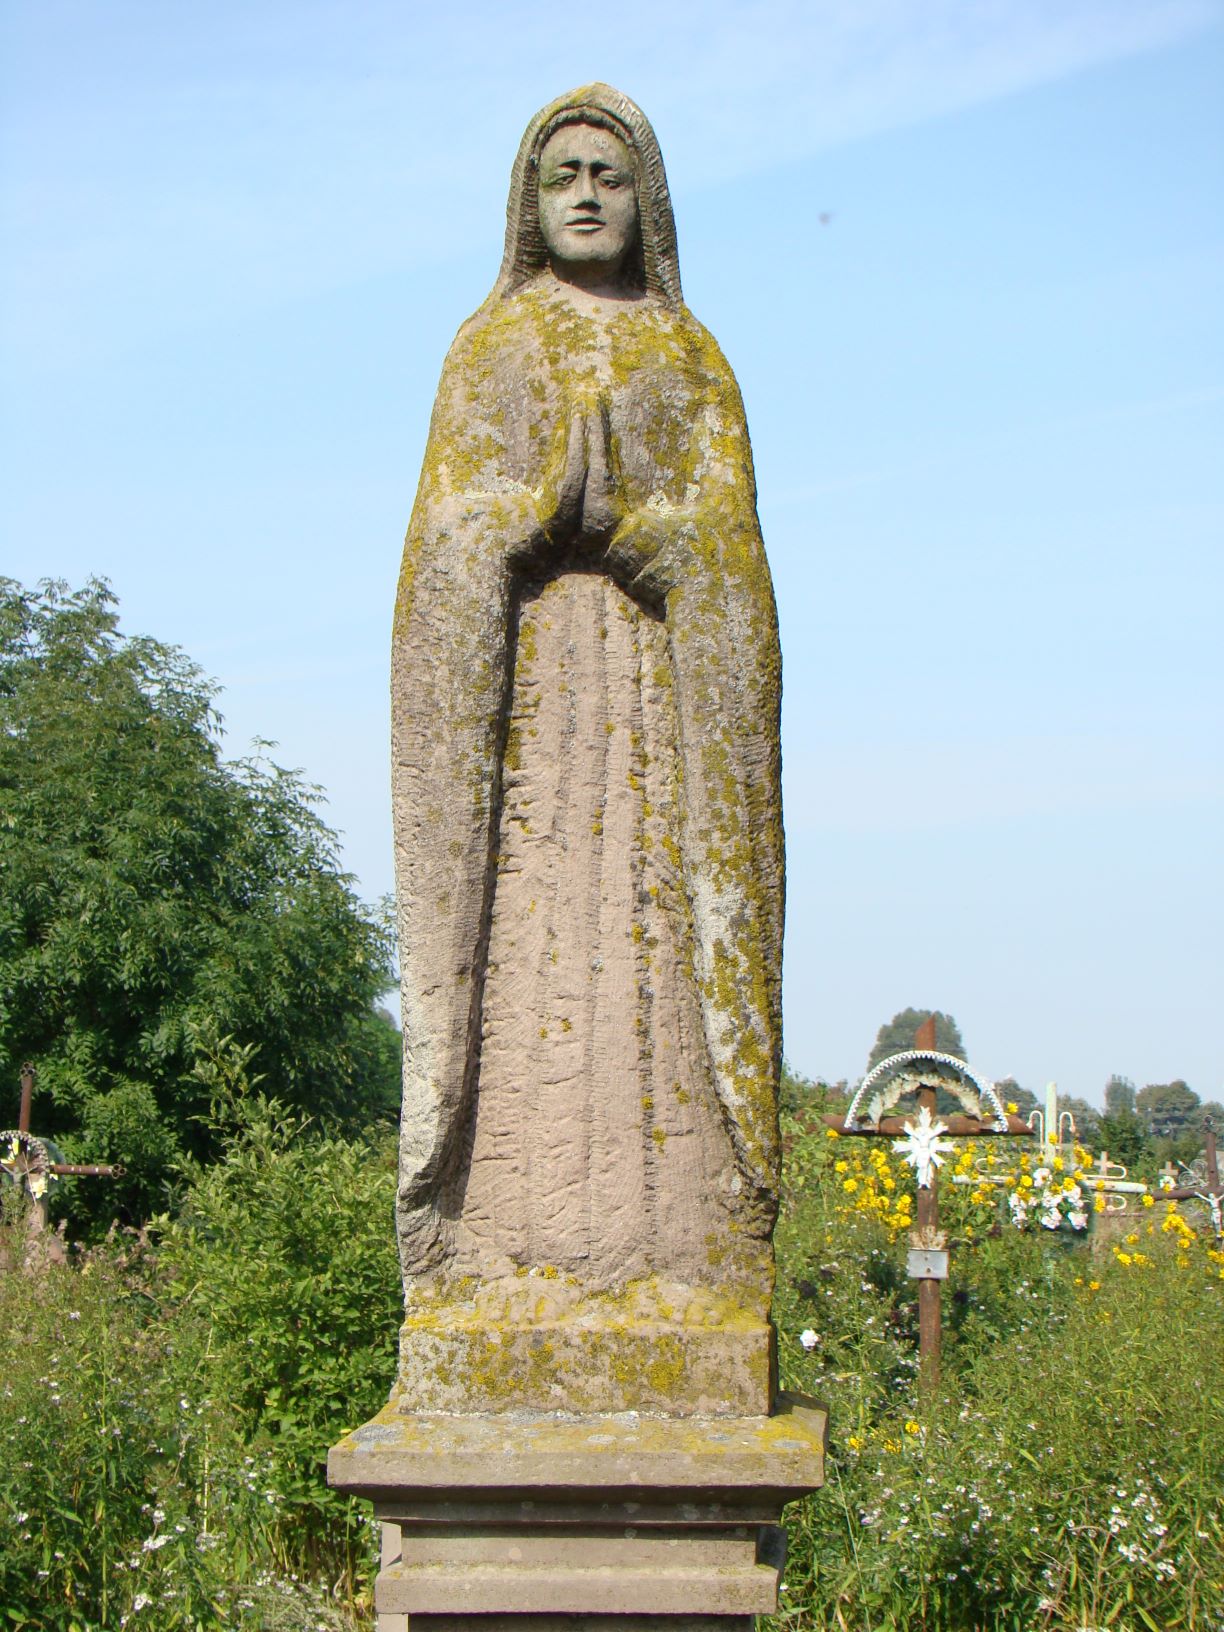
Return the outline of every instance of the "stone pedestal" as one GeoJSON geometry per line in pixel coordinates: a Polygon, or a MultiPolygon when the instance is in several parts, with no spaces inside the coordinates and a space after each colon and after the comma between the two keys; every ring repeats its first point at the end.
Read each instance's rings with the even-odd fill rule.
{"type": "Polygon", "coordinates": [[[379,1632],[555,1632],[580,1625],[585,1631],[749,1632],[754,1615],[775,1611],[784,1550],[782,1506],[822,1483],[826,1413],[812,1402],[784,1396],[772,1416],[701,1418],[514,1413],[410,1418],[392,1405],[332,1449],[327,1465],[330,1484],[371,1500],[383,1530],[383,1564],[374,1592],[379,1632]]]}

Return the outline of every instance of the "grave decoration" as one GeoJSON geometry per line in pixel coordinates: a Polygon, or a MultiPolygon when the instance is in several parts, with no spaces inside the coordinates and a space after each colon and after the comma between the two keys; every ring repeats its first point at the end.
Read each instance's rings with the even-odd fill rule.
{"type": "MultiPolygon", "coordinates": [[[[1068,1227],[1073,1232],[1087,1230],[1092,1216],[1085,1190],[1092,1187],[1082,1177],[1074,1155],[1077,1133],[1073,1113],[1058,1108],[1057,1083],[1047,1083],[1045,1108],[1034,1108],[1027,1119],[1029,1128],[1040,1145],[1043,1159],[1031,1176],[1032,1188],[1023,1195],[1012,1189],[1008,1201],[1013,1223],[1021,1227],[1034,1215],[1046,1230],[1055,1231],[1068,1227]],[[1070,1155],[1071,1177],[1067,1172],[1070,1155]]],[[[978,1159],[969,1173],[959,1172],[953,1176],[953,1183],[978,1188],[1010,1188],[1010,1175],[995,1171],[989,1161],[978,1159]]],[[[1125,1168],[1120,1175],[1125,1180],[1125,1168]]]]}
{"type": "Polygon", "coordinates": [[[909,1237],[908,1274],[918,1282],[920,1383],[926,1393],[933,1392],[939,1384],[941,1335],[941,1284],[948,1276],[949,1255],[946,1232],[939,1227],[937,1172],[954,1149],[951,1139],[1008,1136],[1033,1137],[1029,1124],[1006,1110],[992,1082],[955,1057],[935,1050],[934,1018],[930,1018],[917,1029],[914,1048],[881,1060],[863,1079],[844,1116],[828,1115],[823,1120],[840,1136],[891,1139],[895,1150],[914,1169],[917,1188],[915,1227],[909,1237]],[[942,1089],[961,1105],[961,1113],[940,1114],[937,1100],[942,1089]],[[912,1110],[899,1109],[906,1100],[914,1102],[912,1110]]]}
{"type": "Polygon", "coordinates": [[[612,87],[596,83],[556,100],[530,121],[511,174],[504,263],[489,298],[461,329],[444,366],[404,554],[392,648],[393,793],[405,1054],[397,1222],[405,1298],[397,1378],[387,1408],[331,1450],[330,1482],[373,1500],[385,1543],[375,1597],[381,1632],[560,1626],[734,1632],[777,1607],[783,1503],[820,1485],[826,1416],[816,1404],[778,1396],[770,1305],[778,1193],[783,875],[777,617],[756,511],[751,449],[734,374],[682,299],[673,215],[659,145],[642,111],[612,87]]]}
{"type": "Polygon", "coordinates": [[[45,1231],[47,1220],[48,1187],[59,1177],[121,1177],[125,1168],[116,1164],[83,1164],[66,1162],[58,1146],[48,1139],[38,1137],[31,1132],[32,1103],[36,1080],[35,1066],[27,1062],[21,1066],[19,1115],[17,1129],[0,1130],[0,1177],[21,1188],[30,1199],[28,1229],[32,1241],[45,1231]]]}
{"type": "Polygon", "coordinates": [[[1194,1164],[1173,1170],[1167,1165],[1160,1187],[1163,1198],[1170,1201],[1195,1200],[1207,1207],[1216,1239],[1224,1237],[1224,1187],[1221,1183],[1219,1168],[1216,1132],[1210,1118],[1205,1118],[1203,1124],[1204,1151],[1194,1164]]]}

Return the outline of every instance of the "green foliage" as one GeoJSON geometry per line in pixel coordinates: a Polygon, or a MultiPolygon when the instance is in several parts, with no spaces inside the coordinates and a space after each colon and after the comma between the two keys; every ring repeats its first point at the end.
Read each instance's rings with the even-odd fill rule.
{"type": "Polygon", "coordinates": [[[213,1386],[237,1409],[245,1435],[265,1453],[279,1501],[271,1538],[276,1551],[312,1570],[342,1571],[350,1580],[365,1555],[364,1510],[325,1486],[325,1460],[330,1445],[385,1404],[395,1370],[402,1292],[393,1226],[397,1152],[393,1133],[356,1141],[319,1133],[263,1095],[219,1100],[213,1113],[225,1128],[223,1159],[196,1174],[177,1218],[162,1225],[160,1254],[170,1294],[211,1330],[214,1356],[213,1386]]]}
{"type": "Polygon", "coordinates": [[[953,1017],[938,1011],[916,1008],[907,1008],[895,1014],[893,1019],[880,1027],[868,1060],[867,1069],[871,1069],[888,1056],[914,1048],[917,1028],[934,1014],[936,1049],[963,1060],[967,1058],[959,1029],[953,1017]]]}
{"type": "Polygon", "coordinates": [[[1017,1082],[1013,1076],[998,1080],[995,1085],[1001,1100],[1005,1103],[1014,1103],[1020,1116],[1027,1119],[1032,1111],[1039,1108],[1040,1103],[1034,1093],[1017,1082]]]}
{"type": "Polygon", "coordinates": [[[1148,1153],[1149,1139],[1144,1125],[1134,1110],[1118,1110],[1101,1117],[1099,1123],[1099,1141],[1102,1149],[1106,1150],[1112,1159],[1130,1168],[1136,1167],[1143,1162],[1148,1153]]]}
{"type": "Polygon", "coordinates": [[[1217,1498],[1224,1481],[1224,1284],[1200,1245],[1196,1260],[1155,1222],[1139,1254],[1004,1226],[968,1240],[953,1193],[940,1201],[955,1234],[951,1279],[945,1284],[944,1379],[939,1398],[923,1406],[915,1385],[916,1292],[904,1275],[904,1243],[872,1216],[848,1211],[836,1163],[848,1144],[791,1126],[779,1242],[779,1280],[775,1305],[784,1385],[831,1401],[833,1427],[825,1490],[789,1511],[790,1548],[782,1612],[769,1624],[801,1631],[836,1626],[848,1632],[998,1632],[1043,1627],[1058,1632],[1108,1626],[1131,1632],[1218,1626],[1224,1616],[1224,1531],[1217,1498]],[[798,1340],[805,1329],[817,1338],[808,1350],[798,1340]]]}
{"type": "Polygon", "coordinates": [[[1179,1079],[1166,1084],[1148,1084],[1136,1094],[1135,1107],[1148,1132],[1156,1138],[1174,1138],[1197,1129],[1195,1123],[1201,1123],[1201,1107],[1199,1097],[1185,1082],[1179,1079]]]}
{"type": "Polygon", "coordinates": [[[369,1509],[326,1488],[323,1466],[328,1446],[383,1405],[393,1374],[402,1295],[394,1241],[395,1154],[391,1135],[348,1141],[309,1128],[261,1096],[244,1091],[241,1056],[222,1050],[214,1072],[221,1159],[193,1174],[180,1216],[155,1230],[156,1248],[129,1232],[36,1275],[17,1271],[25,1250],[23,1220],[13,1217],[0,1231],[0,1601],[13,1625],[55,1632],[108,1632],[136,1613],[149,1632],[226,1626],[264,1632],[348,1625],[346,1610],[372,1577],[374,1553],[369,1509]]]}
{"type": "Polygon", "coordinates": [[[1105,1111],[1108,1116],[1135,1112],[1136,1091],[1134,1083],[1128,1078],[1113,1073],[1106,1083],[1104,1094],[1105,1111]]]}
{"type": "MultiPolygon", "coordinates": [[[[167,1308],[159,1281],[139,1243],[128,1238],[104,1243],[74,1268],[0,1272],[0,1598],[13,1626],[59,1631],[118,1627],[132,1611],[156,1604],[159,1629],[219,1624],[228,1573],[256,1555],[268,1460],[247,1452],[225,1400],[210,1388],[207,1329],[167,1308]]],[[[0,1229],[0,1256],[20,1261],[25,1226],[18,1217],[0,1229]]]]}
{"type": "Polygon", "coordinates": [[[1097,1145],[1100,1141],[1101,1112],[1086,1099],[1076,1096],[1059,1094],[1059,1111],[1069,1111],[1074,1119],[1078,1139],[1083,1143],[1097,1145]]]}
{"type": "Polygon", "coordinates": [[[122,636],[111,590],[96,579],[77,592],[50,581],[34,592],[0,579],[0,954],[0,1085],[15,1084],[20,1061],[31,1059],[39,1070],[34,1129],[57,1138],[74,1160],[121,1162],[128,1174],[119,1185],[65,1186],[77,1204],[140,1219],[162,1204],[178,1159],[212,1153],[210,1129],[197,1119],[207,1102],[199,1071],[210,1045],[227,1036],[250,1048],[269,1089],[287,1104],[352,1128],[398,1102],[398,1038],[372,1006],[390,979],[390,923],[362,907],[337,864],[336,839],[317,814],[318,794],[296,775],[261,760],[222,761],[214,688],[182,652],[150,639],[122,636]]]}
{"type": "Polygon", "coordinates": [[[835,1087],[821,1080],[815,1080],[805,1077],[784,1061],[781,1073],[779,1104],[783,1114],[810,1116],[822,1115],[827,1111],[844,1111],[849,1098],[842,1090],[845,1086],[835,1087]]]}

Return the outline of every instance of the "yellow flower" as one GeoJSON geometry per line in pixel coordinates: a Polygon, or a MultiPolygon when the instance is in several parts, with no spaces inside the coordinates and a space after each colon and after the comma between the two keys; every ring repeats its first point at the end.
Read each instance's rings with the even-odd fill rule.
{"type": "Polygon", "coordinates": [[[1013,1101],[1008,1101],[1005,1106],[1006,1114],[1013,1115],[1018,1114],[1018,1104],[1013,1101]]]}
{"type": "Polygon", "coordinates": [[[853,1177],[847,1178],[843,1181],[843,1188],[846,1193],[851,1194],[858,1189],[858,1181],[853,1177]]]}
{"type": "Polygon", "coordinates": [[[1022,1189],[1031,1189],[1033,1185],[1032,1177],[1026,1173],[1021,1175],[1018,1186],[1022,1189]]]}
{"type": "Polygon", "coordinates": [[[896,1186],[896,1181],[890,1176],[884,1178],[882,1182],[885,1190],[890,1192],[894,1190],[896,1186]]]}
{"type": "Polygon", "coordinates": [[[862,1447],[863,1441],[858,1435],[849,1435],[847,1442],[848,1447],[853,1451],[859,1451],[862,1447]]]}
{"type": "Polygon", "coordinates": [[[1093,1206],[1095,1213],[1104,1213],[1106,1209],[1106,1197],[1102,1194],[1098,1194],[1094,1197],[1093,1206]]]}
{"type": "Polygon", "coordinates": [[[836,1173],[847,1173],[849,1164],[845,1159],[838,1159],[834,1165],[836,1173]]]}
{"type": "Polygon", "coordinates": [[[825,1131],[826,1133],[826,1137],[830,1139],[836,1139],[839,1137],[838,1130],[832,1127],[827,1127],[825,1131]]]}
{"type": "Polygon", "coordinates": [[[1131,1255],[1115,1247],[1114,1254],[1118,1262],[1124,1265],[1129,1265],[1132,1261],[1131,1255]]]}
{"type": "Polygon", "coordinates": [[[1063,1158],[1059,1155],[1055,1155],[1052,1160],[1052,1166],[1055,1171],[1060,1172],[1064,1170],[1065,1164],[1063,1158]]]}
{"type": "Polygon", "coordinates": [[[1144,1208],[1150,1208],[1154,1206],[1154,1197],[1149,1193],[1145,1193],[1142,1197],[1142,1204],[1144,1208]]]}
{"type": "Polygon", "coordinates": [[[1096,1291],[1100,1289],[1100,1282],[1094,1279],[1089,1281],[1088,1286],[1090,1291],[1096,1291]]]}
{"type": "Polygon", "coordinates": [[[1137,1245],[1139,1241],[1138,1233],[1132,1232],[1126,1236],[1125,1240],[1128,1245],[1137,1245]]]}
{"type": "Polygon", "coordinates": [[[920,1424],[912,1419],[905,1421],[904,1430],[907,1434],[916,1435],[920,1434],[920,1424]]]}

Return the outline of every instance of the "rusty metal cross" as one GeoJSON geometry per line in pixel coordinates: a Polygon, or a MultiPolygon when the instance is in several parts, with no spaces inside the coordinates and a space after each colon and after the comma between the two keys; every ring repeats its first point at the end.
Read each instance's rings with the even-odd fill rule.
{"type": "Polygon", "coordinates": [[[824,1122],[840,1135],[851,1137],[889,1137],[915,1169],[918,1183],[915,1228],[910,1235],[908,1272],[918,1283],[920,1385],[924,1393],[931,1394],[939,1384],[941,1337],[941,1283],[948,1275],[947,1237],[939,1227],[937,1169],[948,1149],[941,1137],[1033,1136],[1028,1123],[1005,1110],[992,1083],[955,1058],[936,1051],[933,1015],[917,1029],[913,1049],[881,1061],[863,1080],[845,1116],[827,1115],[824,1122]],[[937,1116],[938,1088],[948,1089],[959,1099],[967,1114],[937,1116]],[[918,1104],[918,1116],[885,1114],[910,1092],[918,1104]]]}
{"type": "Polygon", "coordinates": [[[0,1130],[0,1163],[31,1196],[30,1236],[39,1235],[46,1228],[47,1216],[46,1184],[49,1178],[65,1176],[96,1177],[121,1177],[125,1170],[120,1164],[88,1164],[66,1163],[52,1159],[47,1143],[31,1132],[32,1103],[36,1074],[34,1066],[28,1062],[22,1065],[20,1073],[21,1094],[17,1130],[0,1130]]]}

